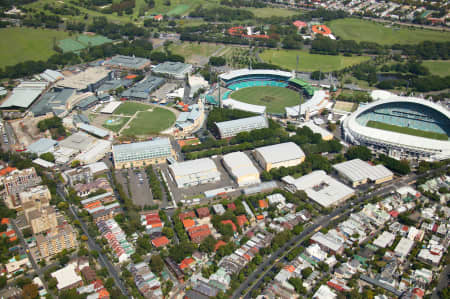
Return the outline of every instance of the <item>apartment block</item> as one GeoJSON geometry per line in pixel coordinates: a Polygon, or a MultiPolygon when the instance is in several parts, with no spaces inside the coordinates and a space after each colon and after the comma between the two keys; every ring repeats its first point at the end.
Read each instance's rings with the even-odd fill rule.
{"type": "Polygon", "coordinates": [[[36,234],[50,230],[56,227],[57,225],[56,212],[54,208],[50,206],[42,208],[41,210],[34,210],[28,214],[28,220],[32,228],[33,233],[36,234]]]}
{"type": "Polygon", "coordinates": [[[66,249],[70,249],[76,247],[77,243],[76,234],[72,227],[68,223],[65,226],[59,227],[53,229],[45,235],[41,234],[37,235],[36,238],[37,245],[40,251],[41,257],[45,258],[56,254],[66,249]]]}
{"type": "Polygon", "coordinates": [[[41,178],[37,175],[36,171],[33,167],[21,170],[15,170],[10,173],[4,180],[4,184],[7,197],[6,202],[7,207],[12,209],[16,208],[20,206],[19,198],[19,194],[24,191],[28,188],[36,186],[41,183],[41,178]]]}

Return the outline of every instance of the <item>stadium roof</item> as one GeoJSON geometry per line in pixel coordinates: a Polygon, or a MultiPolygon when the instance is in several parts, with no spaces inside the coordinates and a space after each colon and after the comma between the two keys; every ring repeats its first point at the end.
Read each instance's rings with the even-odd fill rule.
{"type": "Polygon", "coordinates": [[[219,78],[226,81],[233,79],[237,77],[252,75],[272,75],[284,77],[289,78],[293,75],[289,72],[277,70],[255,69],[257,70],[243,69],[238,69],[240,70],[235,70],[219,75],[219,78]]]}
{"type": "Polygon", "coordinates": [[[104,63],[104,64],[108,66],[119,67],[123,68],[122,67],[130,69],[140,69],[145,67],[146,66],[150,65],[150,60],[145,58],[120,55],[116,55],[109,60],[104,63]]]}
{"type": "Polygon", "coordinates": [[[39,96],[46,88],[48,83],[40,81],[25,81],[20,83],[17,87],[14,88],[11,94],[3,103],[0,108],[12,108],[16,107],[21,108],[28,108],[39,96]]]}
{"type": "Polygon", "coordinates": [[[333,165],[333,168],[353,182],[360,181],[367,179],[374,181],[388,177],[393,176],[392,172],[381,164],[374,166],[370,164],[359,159],[352,159],[354,160],[347,161],[333,165]]]}
{"type": "Polygon", "coordinates": [[[140,142],[128,144],[113,145],[113,152],[115,161],[120,162],[125,162],[148,159],[162,157],[166,157],[171,155],[172,151],[170,140],[167,138],[158,138],[150,141],[140,142]]]}
{"type": "MultiPolygon", "coordinates": [[[[328,96],[327,92],[323,90],[317,90],[311,98],[301,105],[301,114],[304,115],[307,111],[311,112],[309,113],[316,112],[326,107],[328,103],[328,99],[327,101],[328,96]]],[[[299,114],[299,105],[294,106],[290,107],[285,107],[286,113],[289,116],[298,116],[299,114]]]]}
{"type": "Polygon", "coordinates": [[[450,118],[450,112],[443,107],[435,103],[418,98],[412,97],[405,97],[399,96],[383,91],[373,91],[371,95],[373,98],[378,100],[362,107],[345,119],[343,125],[346,132],[351,140],[356,139],[363,139],[369,142],[382,143],[402,148],[407,148],[432,153],[444,157],[450,157],[450,141],[446,140],[440,140],[416,136],[368,127],[360,124],[355,119],[364,112],[377,106],[382,104],[400,102],[426,106],[441,113],[448,118],[450,118]]]}
{"type": "Polygon", "coordinates": [[[101,138],[103,138],[109,135],[109,133],[108,131],[91,125],[83,123],[79,123],[78,126],[78,128],[86,132],[101,138]]]}
{"type": "Polygon", "coordinates": [[[304,157],[305,155],[301,148],[293,142],[284,143],[266,146],[255,149],[255,151],[259,152],[264,159],[268,163],[276,163],[298,159],[304,157]]]}
{"type": "Polygon", "coordinates": [[[307,193],[308,197],[324,207],[328,207],[337,203],[342,200],[351,196],[354,194],[354,190],[346,185],[327,175],[325,171],[321,170],[317,170],[297,179],[290,176],[284,177],[281,179],[286,183],[293,186],[298,190],[303,190],[307,193]]]}
{"type": "Polygon", "coordinates": [[[234,109],[255,113],[262,114],[266,112],[266,106],[251,104],[235,100],[231,98],[229,98],[222,101],[224,107],[226,107],[230,109],[234,109]]]}
{"type": "Polygon", "coordinates": [[[266,117],[262,115],[256,116],[227,121],[216,123],[217,129],[218,127],[219,132],[222,137],[229,137],[237,135],[239,132],[250,131],[255,129],[268,128],[268,121],[266,117]]]}

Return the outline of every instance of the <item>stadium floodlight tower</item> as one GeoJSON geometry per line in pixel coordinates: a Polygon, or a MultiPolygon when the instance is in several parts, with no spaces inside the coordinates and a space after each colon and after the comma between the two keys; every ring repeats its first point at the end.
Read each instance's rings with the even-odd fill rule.
{"type": "Polygon", "coordinates": [[[299,91],[299,103],[298,116],[298,120],[300,123],[302,115],[301,110],[302,105],[303,101],[303,90],[299,91]]]}

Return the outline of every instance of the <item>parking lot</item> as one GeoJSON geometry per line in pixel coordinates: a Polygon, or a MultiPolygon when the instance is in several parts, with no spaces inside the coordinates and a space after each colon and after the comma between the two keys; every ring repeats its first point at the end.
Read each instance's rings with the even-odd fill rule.
{"type": "Polygon", "coordinates": [[[131,194],[131,198],[134,204],[138,206],[148,206],[160,203],[158,201],[154,201],[152,195],[147,176],[144,169],[127,169],[125,170],[117,170],[116,173],[117,180],[121,183],[123,187],[125,192],[129,195],[131,194]]]}

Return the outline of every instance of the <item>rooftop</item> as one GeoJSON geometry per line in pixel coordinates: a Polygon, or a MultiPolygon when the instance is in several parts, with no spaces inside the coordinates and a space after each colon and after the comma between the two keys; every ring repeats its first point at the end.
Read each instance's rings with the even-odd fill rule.
{"type": "Polygon", "coordinates": [[[115,161],[122,162],[126,162],[131,161],[140,160],[170,156],[172,153],[172,149],[170,141],[168,138],[157,138],[150,141],[139,142],[135,143],[127,144],[114,145],[112,149],[114,156],[115,161]]]}
{"type": "Polygon", "coordinates": [[[34,153],[38,155],[52,150],[54,146],[58,144],[58,142],[54,140],[46,138],[40,138],[35,142],[31,144],[27,147],[27,151],[34,153]]]}
{"type": "Polygon", "coordinates": [[[14,88],[11,94],[3,103],[0,108],[12,108],[16,107],[21,108],[28,108],[39,96],[47,87],[48,82],[36,81],[25,81],[20,83],[17,87],[14,88]]]}
{"type": "Polygon", "coordinates": [[[254,151],[258,151],[267,163],[276,163],[298,159],[304,157],[305,155],[301,148],[293,142],[284,143],[266,146],[258,148],[254,151]]]}
{"type": "Polygon", "coordinates": [[[79,123],[78,126],[78,128],[89,133],[98,137],[103,138],[107,137],[109,134],[109,132],[108,131],[91,125],[83,123],[79,123]]]}
{"type": "Polygon", "coordinates": [[[176,75],[181,75],[185,73],[186,71],[192,67],[192,65],[183,63],[181,62],[173,62],[167,61],[157,65],[153,68],[153,72],[158,73],[176,75]]]}
{"type": "Polygon", "coordinates": [[[80,282],[82,282],[82,277],[77,274],[75,270],[76,266],[73,262],[65,267],[59,270],[52,273],[51,272],[51,276],[55,278],[57,281],[57,288],[60,290],[80,282]]]}
{"type": "Polygon", "coordinates": [[[150,64],[150,60],[146,59],[146,58],[126,56],[122,55],[117,55],[108,60],[103,64],[108,65],[106,66],[122,67],[130,69],[139,69],[144,67],[150,64]]]}
{"type": "Polygon", "coordinates": [[[57,86],[68,88],[73,88],[79,90],[86,89],[90,84],[94,84],[103,79],[109,75],[110,71],[103,67],[90,67],[85,70],[71,76],[65,78],[57,83],[57,86]]]}
{"type": "Polygon", "coordinates": [[[392,172],[381,164],[374,166],[370,164],[359,159],[352,159],[354,160],[347,161],[333,165],[333,168],[353,182],[360,181],[367,179],[374,181],[388,177],[393,176],[392,172]]]}

